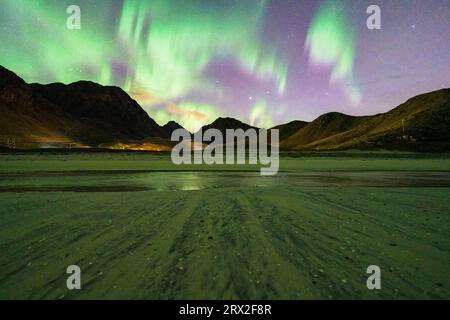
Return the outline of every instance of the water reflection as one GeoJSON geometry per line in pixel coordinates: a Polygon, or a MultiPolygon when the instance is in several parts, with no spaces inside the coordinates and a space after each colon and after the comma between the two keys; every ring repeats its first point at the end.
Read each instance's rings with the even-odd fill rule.
{"type": "Polygon", "coordinates": [[[264,177],[259,175],[259,172],[216,172],[212,171],[196,172],[98,172],[64,172],[60,173],[50,172],[27,174],[0,174],[0,192],[133,192],[151,190],[159,191],[176,190],[187,191],[222,188],[249,188],[268,187],[272,188],[287,187],[420,187],[450,187],[450,173],[446,172],[326,172],[280,173],[276,176],[264,177]]]}

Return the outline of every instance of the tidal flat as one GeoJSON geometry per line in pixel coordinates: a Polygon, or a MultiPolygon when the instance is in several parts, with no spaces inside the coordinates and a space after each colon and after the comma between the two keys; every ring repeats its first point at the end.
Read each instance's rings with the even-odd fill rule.
{"type": "Polygon", "coordinates": [[[406,299],[450,299],[450,159],[449,155],[384,154],[286,155],[281,158],[279,175],[261,178],[258,166],[173,166],[169,155],[148,153],[17,152],[0,154],[0,299],[406,299]],[[82,273],[82,290],[69,291],[66,286],[68,265],[79,265],[82,273]],[[381,269],[381,290],[368,290],[366,268],[377,264],[381,269]]]}

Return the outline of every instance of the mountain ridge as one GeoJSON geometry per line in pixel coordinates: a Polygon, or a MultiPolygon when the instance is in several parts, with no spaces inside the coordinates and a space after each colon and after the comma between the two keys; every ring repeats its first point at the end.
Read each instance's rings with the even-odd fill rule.
{"type": "Polygon", "coordinates": [[[14,73],[3,67],[0,70],[0,110],[1,120],[0,135],[10,135],[33,141],[79,141],[85,143],[97,143],[125,139],[138,140],[153,137],[167,137],[162,128],[143,110],[141,106],[124,91],[118,87],[104,86],[88,81],[80,81],[69,84],[55,83],[45,85],[39,84],[28,84],[14,73]]]}
{"type": "MultiPolygon", "coordinates": [[[[15,137],[38,142],[67,141],[79,141],[86,144],[113,144],[121,141],[132,140],[136,144],[150,138],[158,138],[157,141],[169,140],[172,132],[182,126],[173,120],[162,126],[158,125],[142,108],[138,103],[119,87],[105,86],[89,81],[79,81],[69,84],[57,83],[45,84],[28,84],[14,72],[0,66],[0,136],[15,137]]],[[[320,116],[310,122],[296,120],[270,128],[280,130],[280,149],[297,151],[310,150],[335,150],[358,149],[366,150],[385,149],[429,151],[450,151],[450,89],[441,89],[413,97],[387,112],[373,115],[353,116],[337,112],[331,112],[320,116]]],[[[202,132],[214,127],[224,134],[226,129],[259,129],[251,125],[230,117],[220,117],[211,123],[202,127],[202,132]]]]}
{"type": "Polygon", "coordinates": [[[168,136],[166,137],[171,137],[172,133],[176,130],[178,129],[182,129],[187,131],[185,128],[175,121],[172,120],[172,121],[167,122],[166,124],[162,126],[162,128],[166,134],[168,136]]]}
{"type": "Polygon", "coordinates": [[[442,89],[418,95],[409,99],[405,102],[387,112],[369,116],[353,116],[337,113],[329,113],[319,117],[280,143],[282,149],[299,150],[317,150],[366,149],[384,148],[393,149],[405,149],[429,151],[441,149],[450,150],[449,132],[450,124],[450,89],[442,89]]]}
{"type": "Polygon", "coordinates": [[[225,136],[226,130],[227,129],[242,129],[245,131],[249,129],[259,129],[239,120],[234,118],[228,117],[219,117],[211,123],[207,125],[202,126],[202,128],[196,132],[200,131],[204,132],[209,129],[217,129],[222,132],[225,136]]]}

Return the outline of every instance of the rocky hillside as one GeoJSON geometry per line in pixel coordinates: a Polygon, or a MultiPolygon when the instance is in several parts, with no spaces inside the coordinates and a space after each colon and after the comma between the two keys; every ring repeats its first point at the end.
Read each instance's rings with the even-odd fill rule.
{"type": "Polygon", "coordinates": [[[350,149],[385,149],[431,151],[450,151],[450,88],[440,90],[420,95],[410,99],[401,105],[386,113],[371,116],[357,117],[336,113],[330,113],[322,116],[304,126],[288,137],[281,141],[281,148],[288,150],[327,150],[350,149]]]}
{"type": "Polygon", "coordinates": [[[121,140],[135,140],[153,137],[165,137],[165,132],[140,106],[121,89],[116,87],[106,87],[90,82],[82,81],[66,85],[57,83],[48,85],[28,84],[12,72],[0,66],[0,136],[13,136],[20,140],[49,142],[56,141],[77,141],[88,144],[121,140]]]}

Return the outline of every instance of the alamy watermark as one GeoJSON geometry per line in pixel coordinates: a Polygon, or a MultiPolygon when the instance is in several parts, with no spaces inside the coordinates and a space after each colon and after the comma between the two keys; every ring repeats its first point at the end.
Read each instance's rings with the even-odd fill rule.
{"type": "Polygon", "coordinates": [[[380,30],[381,28],[381,8],[377,5],[371,5],[367,8],[366,13],[371,15],[366,19],[366,25],[369,30],[380,30]]]}
{"type": "MultiPolygon", "coordinates": [[[[81,9],[79,5],[73,4],[67,7],[66,12],[69,15],[67,19],[66,24],[67,28],[71,30],[81,30],[81,9]]],[[[380,6],[374,4],[367,7],[366,12],[369,16],[366,21],[366,25],[369,30],[381,30],[381,10],[380,6]]]]}
{"type": "Polygon", "coordinates": [[[66,22],[66,27],[71,30],[80,30],[81,28],[81,8],[77,5],[71,5],[67,7],[66,12],[69,15],[66,22]]]}
{"type": "Polygon", "coordinates": [[[79,266],[75,265],[71,265],[67,267],[66,273],[70,275],[67,279],[66,281],[66,285],[69,290],[81,290],[81,270],[79,266]]]}
{"type": "Polygon", "coordinates": [[[372,265],[367,268],[366,273],[370,275],[367,280],[366,285],[369,290],[380,290],[381,288],[381,270],[379,266],[375,265],[372,265]]]}
{"type": "Polygon", "coordinates": [[[183,129],[176,129],[172,135],[171,140],[179,143],[172,150],[171,157],[172,161],[175,165],[188,164],[204,164],[208,165],[217,164],[235,164],[239,165],[248,164],[267,166],[260,169],[261,175],[266,176],[276,175],[279,170],[279,129],[274,129],[270,130],[270,142],[269,139],[269,131],[262,129],[249,129],[245,131],[242,129],[226,129],[225,136],[219,129],[209,129],[204,132],[200,131],[196,133],[192,136],[189,132],[183,129]]]}

